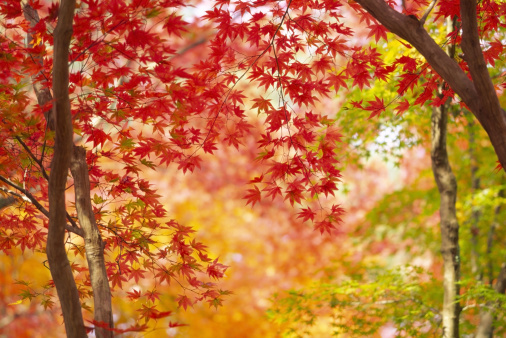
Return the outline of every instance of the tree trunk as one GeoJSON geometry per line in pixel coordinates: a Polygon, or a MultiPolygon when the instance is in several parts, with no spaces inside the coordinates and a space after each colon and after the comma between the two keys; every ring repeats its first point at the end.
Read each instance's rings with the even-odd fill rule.
{"type": "MultiPolygon", "coordinates": [[[[94,300],[94,320],[99,324],[104,324],[111,329],[113,328],[113,321],[111,296],[103,252],[103,244],[100,233],[96,224],[91,204],[90,193],[90,187],[87,163],[86,162],[86,153],[84,148],[74,146],[70,164],[70,167],[74,180],[76,207],[79,221],[81,228],[72,230],[84,238],[87,261],[89,268],[94,300]]],[[[44,106],[53,100],[52,96],[48,88],[42,83],[33,80],[33,86],[40,106],[44,106]]],[[[25,17],[33,28],[39,21],[38,12],[28,5],[25,5],[24,10],[25,17]]],[[[113,337],[113,331],[99,326],[94,327],[96,328],[95,334],[98,338],[105,337],[113,337]]],[[[55,130],[55,119],[54,110],[44,113],[49,130],[55,130]]],[[[34,57],[34,62],[42,64],[43,60],[39,57],[34,57]]],[[[33,39],[29,32],[27,38],[29,45],[33,39]]],[[[63,60],[68,60],[68,53],[67,56],[61,56],[63,60]]],[[[75,336],[67,330],[67,336],[75,336]]],[[[68,78],[61,81],[66,81],[66,87],[68,87],[68,78]]],[[[75,284],[72,278],[72,282],[75,289],[75,284]]],[[[70,117],[70,106],[68,113],[70,117]]]]}
{"type": "Polygon", "coordinates": [[[459,237],[459,227],[455,208],[457,192],[457,185],[456,180],[449,163],[446,146],[447,118],[447,104],[433,108],[431,123],[432,125],[432,142],[431,149],[432,169],[438,188],[440,196],[440,225],[442,241],[441,246],[441,251],[443,259],[443,280],[444,294],[442,315],[443,329],[443,336],[452,338],[459,337],[459,323],[460,305],[457,299],[459,292],[460,264],[458,239],[459,237]]]}
{"type": "Polygon", "coordinates": [[[68,66],[70,40],[73,32],[73,21],[75,6],[75,0],[66,0],[61,2],[57,25],[54,31],[53,74],[53,86],[54,102],[53,109],[55,120],[55,135],[54,152],[49,179],[48,195],[49,199],[49,225],[46,250],[50,269],[61,305],[67,337],[86,337],[79,296],[67,255],[64,241],[66,220],[65,191],[73,144],[73,133],[68,86],[69,86],[69,73],[68,66]]]}
{"type": "MultiPolygon", "coordinates": [[[[444,293],[442,315],[443,337],[459,338],[459,327],[460,305],[458,301],[460,273],[459,234],[459,226],[456,214],[457,184],[456,179],[452,171],[448,158],[446,137],[447,133],[448,108],[451,102],[447,100],[443,105],[433,108],[431,119],[431,158],[433,174],[437,185],[440,197],[440,219],[441,241],[441,251],[443,259],[443,283],[444,293]]],[[[456,28],[457,23],[455,18],[446,20],[448,34],[452,33],[456,28]]],[[[448,56],[453,60],[455,52],[455,44],[449,44],[446,51],[448,56]]],[[[442,83],[438,88],[438,95],[441,100],[444,96],[441,92],[446,83],[442,83]]]]}
{"type": "Polygon", "coordinates": [[[94,301],[94,320],[98,323],[107,325],[109,329],[95,325],[95,333],[98,338],[112,337],[113,319],[112,313],[111,296],[103,252],[103,244],[101,236],[95,220],[90,197],[90,184],[88,171],[88,167],[86,161],[86,150],[82,147],[74,146],[74,150],[70,168],[74,181],[76,207],[80,226],[84,232],[84,239],[86,255],[89,269],[94,301]]]}

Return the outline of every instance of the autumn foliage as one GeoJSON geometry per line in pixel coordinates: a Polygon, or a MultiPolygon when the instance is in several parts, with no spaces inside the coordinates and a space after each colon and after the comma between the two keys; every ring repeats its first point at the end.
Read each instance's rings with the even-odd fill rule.
{"type": "MultiPolygon", "coordinates": [[[[267,203],[294,208],[289,220],[297,226],[310,223],[319,236],[344,234],[343,209],[337,195],[347,145],[342,142],[348,127],[336,115],[338,109],[358,114],[353,123],[370,124],[386,115],[399,117],[426,106],[439,107],[452,100],[473,111],[475,107],[457,97],[434,67],[418,55],[410,44],[391,34],[369,11],[366,1],[302,0],[275,1],[267,0],[243,1],[118,0],[104,1],[85,0],[76,2],[68,62],[69,76],[68,82],[74,147],[85,147],[93,215],[103,242],[106,270],[113,297],[125,297],[139,307],[134,322],[118,327],[88,318],[87,330],[100,328],[118,333],[145,331],[152,323],[174,314],[160,307],[160,289],[168,285],[180,289],[170,300],[185,311],[202,302],[217,309],[232,291],[220,286],[228,267],[218,256],[227,253],[210,252],[194,228],[173,216],[174,209],[163,203],[181,192],[152,180],[154,172],[196,175],[200,183],[216,158],[237,150],[247,161],[249,177],[228,178],[241,193],[233,198],[253,208],[266,208],[267,203]],[[354,97],[339,107],[328,108],[332,98],[365,91],[379,85],[391,87],[394,95],[354,97]],[[387,60],[387,44],[393,40],[400,46],[401,54],[387,60]]],[[[58,2],[9,0],[0,3],[0,190],[18,200],[0,214],[0,250],[7,256],[28,252],[46,252],[49,219],[48,181],[52,174],[58,124],[55,109],[59,97],[53,97],[55,29],[61,8],[58,2]]],[[[66,246],[83,308],[91,310],[92,282],[85,260],[86,250],[76,203],[75,173],[66,180],[66,246]]],[[[487,0],[479,3],[481,37],[485,42],[483,57],[491,67],[502,61],[503,45],[494,34],[505,27],[499,20],[506,10],[506,4],[487,0]]],[[[434,7],[430,29],[440,46],[461,46],[461,33],[443,34],[436,26],[448,18],[460,20],[459,1],[439,1],[434,7]]],[[[422,1],[386,2],[412,21],[423,17],[430,3],[422,1]]],[[[22,299],[41,298],[49,309],[57,302],[51,280],[43,293],[32,291],[26,281],[22,299]]],[[[470,67],[465,57],[454,58],[460,70],[468,75],[470,67]]],[[[167,325],[171,328],[184,324],[171,320],[167,325]]],[[[495,85],[499,91],[504,87],[502,82],[495,85]]]]}

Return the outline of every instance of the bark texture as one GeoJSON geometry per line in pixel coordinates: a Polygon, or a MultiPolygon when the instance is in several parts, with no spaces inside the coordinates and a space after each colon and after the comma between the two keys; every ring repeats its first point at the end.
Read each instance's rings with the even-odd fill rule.
{"type": "Polygon", "coordinates": [[[484,128],[490,139],[501,164],[506,168],[506,117],[506,113],[501,108],[494,88],[486,67],[479,41],[476,16],[476,0],[461,0],[461,14],[463,35],[462,40],[462,48],[469,66],[472,80],[468,78],[466,74],[450,56],[432,39],[423,26],[416,18],[399,13],[392,8],[383,0],[356,0],[362,7],[389,30],[409,43],[422,54],[430,65],[450,86],[462,99],[484,128]]]}
{"type": "Polygon", "coordinates": [[[75,5],[75,0],[63,0],[60,6],[57,25],[54,32],[53,79],[53,90],[54,98],[53,111],[55,119],[55,135],[54,154],[51,166],[48,194],[49,200],[49,225],[46,250],[50,269],[61,305],[67,337],[86,337],[86,335],[78,293],[66,252],[64,240],[66,220],[65,191],[73,144],[72,138],[73,134],[68,86],[69,82],[69,73],[68,66],[70,40],[73,32],[73,21],[75,5]]]}
{"type": "Polygon", "coordinates": [[[0,196],[0,210],[13,204],[16,200],[13,196],[10,196],[6,197],[0,196]]]}
{"type": "MultiPolygon", "coordinates": [[[[74,179],[75,199],[76,206],[79,223],[84,232],[84,238],[86,254],[89,269],[94,301],[94,321],[106,324],[109,328],[113,329],[113,321],[111,300],[111,296],[103,252],[103,244],[101,236],[95,220],[90,197],[90,184],[88,171],[88,167],[86,161],[86,150],[82,147],[74,146],[73,155],[70,167],[71,172],[74,179]]],[[[114,336],[112,331],[102,327],[96,326],[95,333],[98,338],[114,336]]]]}
{"type": "MultiPolygon", "coordinates": [[[[444,292],[442,316],[443,337],[459,338],[459,320],[461,308],[458,299],[460,291],[459,282],[460,278],[459,225],[456,213],[457,185],[456,179],[450,165],[447,150],[447,144],[446,140],[447,130],[448,109],[451,101],[447,100],[443,105],[433,108],[431,119],[431,159],[433,174],[438,187],[440,198],[440,215],[441,249],[443,260],[443,284],[444,292]]],[[[446,21],[448,34],[452,33],[457,27],[456,19],[446,21]]],[[[447,55],[453,60],[455,51],[454,44],[449,44],[446,50],[447,55]]],[[[442,83],[438,88],[438,95],[441,100],[444,96],[441,92],[446,83],[442,83]]]]}
{"type": "Polygon", "coordinates": [[[459,224],[456,215],[456,209],[457,185],[456,180],[449,163],[446,145],[447,123],[447,104],[433,108],[432,119],[431,118],[432,130],[431,157],[433,174],[435,178],[440,196],[440,219],[441,241],[441,251],[443,259],[443,282],[444,294],[442,316],[443,337],[459,337],[459,325],[460,305],[457,299],[460,292],[458,282],[460,278],[459,231],[459,224]]]}
{"type": "MultiPolygon", "coordinates": [[[[84,148],[74,146],[70,166],[74,180],[76,199],[76,207],[79,221],[81,228],[78,228],[68,214],[66,216],[73,226],[66,225],[66,229],[84,237],[87,261],[89,266],[91,282],[94,295],[94,320],[113,328],[111,296],[103,252],[103,245],[100,233],[96,224],[92,209],[90,195],[90,187],[86,157],[86,153],[84,148]]],[[[47,106],[53,98],[45,80],[36,79],[39,75],[32,77],[33,87],[40,106],[47,106]]],[[[28,5],[23,8],[25,18],[33,28],[39,21],[38,12],[28,5]]],[[[47,126],[51,131],[56,129],[55,113],[57,108],[55,104],[55,109],[49,110],[44,113],[47,122],[47,126]]],[[[96,327],[95,334],[98,338],[113,336],[113,331],[100,327],[96,327]]],[[[68,88],[68,72],[65,78],[58,78],[66,83],[61,89],[68,88]]],[[[74,325],[85,327],[81,319],[75,321],[74,325]]],[[[67,56],[59,55],[67,67],[68,53],[67,56]]],[[[41,65],[43,60],[36,56],[33,61],[41,65]]],[[[73,291],[62,290],[62,294],[66,294],[72,297],[73,291]]],[[[32,43],[32,35],[28,33],[27,39],[30,47],[32,43]]],[[[71,32],[69,36],[64,36],[69,39],[65,45],[68,52],[71,32]]],[[[80,303],[77,298],[77,303],[73,305],[73,309],[80,308],[80,303]]],[[[67,329],[67,335],[72,338],[75,334],[67,329]]],[[[66,285],[74,285],[68,288],[76,288],[73,280],[66,285]]],[[[70,104],[67,114],[70,118],[70,104]]],[[[55,82],[57,73],[53,72],[55,82]]],[[[69,143],[73,146],[71,135],[69,143]]],[[[46,216],[50,217],[49,213],[45,212],[46,216]]],[[[55,48],[55,61],[56,59],[56,46],[55,48]]]]}

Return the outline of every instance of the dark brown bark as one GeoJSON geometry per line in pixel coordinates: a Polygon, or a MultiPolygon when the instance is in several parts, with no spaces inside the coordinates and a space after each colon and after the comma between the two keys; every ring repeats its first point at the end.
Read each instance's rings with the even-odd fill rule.
{"type": "MultiPolygon", "coordinates": [[[[91,282],[94,295],[94,301],[95,309],[94,318],[97,322],[106,323],[111,329],[113,325],[111,296],[105,265],[105,261],[103,253],[103,245],[100,233],[95,221],[92,209],[90,195],[90,187],[86,157],[86,153],[84,148],[74,147],[70,167],[74,180],[76,199],[76,206],[79,222],[81,226],[79,229],[67,213],[67,218],[74,226],[65,225],[67,230],[75,232],[85,239],[85,243],[86,255],[90,271],[91,282]]],[[[53,99],[49,89],[40,82],[36,81],[34,76],[33,81],[33,85],[38,101],[39,105],[44,106],[53,99]]],[[[38,13],[27,4],[24,8],[25,18],[29,21],[32,27],[39,21],[38,13]]],[[[46,112],[45,115],[49,129],[54,130],[56,126],[54,116],[55,108],[50,112],[46,112]]],[[[97,337],[113,337],[113,331],[97,327],[95,333],[97,337]]],[[[42,64],[42,59],[34,56],[33,61],[42,64]]],[[[41,211],[49,217],[49,213],[42,207],[41,211]]],[[[41,171],[45,170],[35,157],[35,161],[41,165],[41,171]]],[[[28,38],[29,44],[32,39],[29,33],[28,38]]],[[[67,331],[67,336],[73,336],[68,330],[67,331]]],[[[68,87],[68,72],[67,74],[66,86],[68,87]]],[[[70,105],[68,112],[70,117],[70,105]]]]}
{"type": "MultiPolygon", "coordinates": [[[[88,171],[88,167],[86,161],[86,150],[81,147],[74,146],[73,156],[70,167],[71,172],[74,179],[75,199],[77,212],[79,223],[84,232],[84,238],[86,254],[89,269],[94,301],[94,318],[96,322],[101,322],[107,324],[109,328],[113,328],[113,321],[111,300],[111,296],[103,252],[103,244],[101,236],[95,220],[90,197],[90,184],[88,171]]],[[[113,336],[113,332],[104,328],[96,327],[95,333],[98,338],[113,336]]]]}
{"type": "Polygon", "coordinates": [[[15,197],[12,196],[4,197],[0,195],[0,210],[11,205],[16,201],[15,197]]]}
{"type": "Polygon", "coordinates": [[[66,0],[61,2],[57,25],[54,32],[53,79],[53,88],[54,100],[53,111],[55,119],[55,134],[54,155],[52,160],[48,191],[49,201],[49,226],[47,238],[47,253],[50,270],[55,285],[62,309],[67,337],[86,337],[79,296],[67,256],[64,242],[66,218],[65,197],[65,191],[73,144],[73,134],[68,85],[69,87],[69,72],[68,67],[69,47],[73,29],[73,21],[75,5],[75,0],[66,0]]]}
{"type": "Polygon", "coordinates": [[[484,128],[490,139],[501,164],[506,168],[506,118],[506,114],[499,105],[497,97],[487,70],[480,46],[476,20],[476,2],[472,0],[461,0],[462,25],[463,31],[462,47],[469,65],[471,75],[473,80],[469,79],[465,73],[458,65],[430,36],[417,19],[398,12],[392,8],[383,0],[356,0],[362,7],[393,33],[407,41],[422,54],[430,65],[450,86],[462,99],[484,128]]]}

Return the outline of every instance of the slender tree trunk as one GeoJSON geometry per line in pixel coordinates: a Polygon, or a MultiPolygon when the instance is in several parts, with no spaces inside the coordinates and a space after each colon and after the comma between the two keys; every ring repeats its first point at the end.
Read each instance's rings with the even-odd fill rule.
{"type": "MultiPolygon", "coordinates": [[[[108,325],[109,330],[99,325],[95,327],[95,335],[99,338],[113,336],[113,321],[111,296],[103,252],[103,244],[99,230],[96,224],[91,204],[89,177],[85,149],[73,146],[72,137],[72,128],[70,123],[70,127],[65,132],[71,131],[70,142],[64,144],[72,146],[70,167],[74,180],[76,207],[81,230],[75,232],[84,237],[87,261],[89,268],[94,300],[94,318],[97,323],[108,325]]],[[[68,337],[78,337],[85,333],[80,329],[85,327],[82,318],[80,302],[77,296],[77,289],[72,275],[67,273],[71,265],[59,269],[64,272],[65,282],[56,283],[57,278],[53,276],[62,307],[68,337]],[[67,303],[65,311],[61,294],[67,303]],[[68,285],[62,288],[61,284],[68,285]],[[68,325],[73,325],[70,329],[68,325]]],[[[70,39],[72,32],[73,9],[75,4],[68,4],[66,15],[72,15],[72,19],[67,16],[65,22],[59,18],[59,23],[65,24],[65,30],[61,27],[60,32],[69,34],[59,50],[61,54],[57,54],[56,47],[57,36],[55,31],[55,50],[54,63],[66,68],[66,76],[61,68],[60,72],[53,71],[53,82],[59,81],[61,95],[53,88],[55,97],[66,97],[67,102],[68,100],[68,53],[70,39]],[[65,49],[67,55],[63,55],[65,49]]],[[[61,164],[62,152],[57,152],[56,142],[61,147],[62,134],[55,130],[56,126],[55,118],[58,117],[58,125],[62,122],[61,115],[56,116],[54,112],[59,110],[56,103],[56,108],[44,113],[48,128],[56,131],[55,154],[52,165],[54,167],[56,161],[61,164]]],[[[53,98],[46,84],[36,81],[34,76],[33,86],[40,106],[46,106],[53,98]]],[[[24,10],[25,17],[33,28],[39,21],[38,12],[28,5],[25,5],[24,10]]],[[[68,102],[68,109],[64,125],[68,126],[70,119],[70,103],[68,102]]],[[[62,249],[58,248],[59,253],[58,260],[62,260],[68,264],[67,256],[63,259],[62,249]]],[[[49,249],[49,241],[54,242],[55,237],[48,237],[48,255],[53,252],[49,249]]],[[[64,169],[60,166],[66,173],[60,177],[66,182],[68,169],[64,169]]],[[[42,64],[41,57],[35,57],[33,61],[42,64]]],[[[28,43],[31,44],[32,38],[30,32],[27,37],[28,43]]],[[[66,214],[65,207],[59,209],[66,214]]],[[[63,237],[60,233],[58,228],[59,239],[63,237]]],[[[64,154],[68,156],[67,147],[64,154]]],[[[59,244],[50,246],[59,247],[59,244]]],[[[53,167],[51,174],[55,172],[53,167]]]]}
{"type": "Polygon", "coordinates": [[[431,149],[432,169],[438,188],[440,196],[440,225],[442,241],[441,247],[441,251],[443,258],[443,279],[444,295],[442,315],[443,329],[443,336],[451,338],[459,337],[459,323],[460,305],[457,299],[459,292],[460,264],[458,239],[459,237],[459,226],[456,214],[456,210],[455,206],[457,193],[457,185],[456,180],[449,163],[446,146],[447,118],[447,112],[446,105],[433,108],[432,119],[432,145],[431,149]]]}
{"type": "Polygon", "coordinates": [[[73,29],[73,21],[75,6],[75,0],[63,0],[60,6],[57,25],[54,31],[53,82],[55,129],[54,155],[52,160],[48,191],[49,203],[49,225],[46,250],[50,269],[61,305],[67,337],[86,337],[79,296],[65,248],[64,240],[66,220],[65,191],[73,144],[73,133],[68,86],[69,86],[69,47],[73,29]]]}
{"type": "Polygon", "coordinates": [[[111,296],[103,252],[103,244],[101,236],[95,220],[90,197],[90,184],[88,171],[88,167],[86,161],[86,150],[82,147],[74,146],[74,150],[70,168],[74,181],[77,214],[78,214],[79,223],[84,232],[84,238],[86,254],[89,269],[94,301],[94,319],[97,323],[106,324],[110,330],[95,325],[95,333],[98,338],[107,337],[112,337],[113,319],[112,313],[111,296]]]}
{"type": "MultiPolygon", "coordinates": [[[[444,337],[454,338],[459,337],[459,326],[460,304],[457,299],[459,295],[460,263],[459,242],[459,225],[456,214],[457,183],[449,162],[446,142],[448,110],[450,104],[449,99],[445,104],[433,108],[431,119],[432,140],[431,151],[432,168],[434,177],[437,184],[440,197],[440,219],[441,241],[441,251],[443,259],[443,280],[444,294],[442,314],[443,332],[444,337]]],[[[453,32],[456,26],[456,20],[447,19],[447,33],[453,32]]],[[[453,59],[456,47],[451,43],[447,49],[447,54],[453,59]]],[[[445,82],[438,87],[438,97],[443,98],[442,90],[445,82]]]]}

